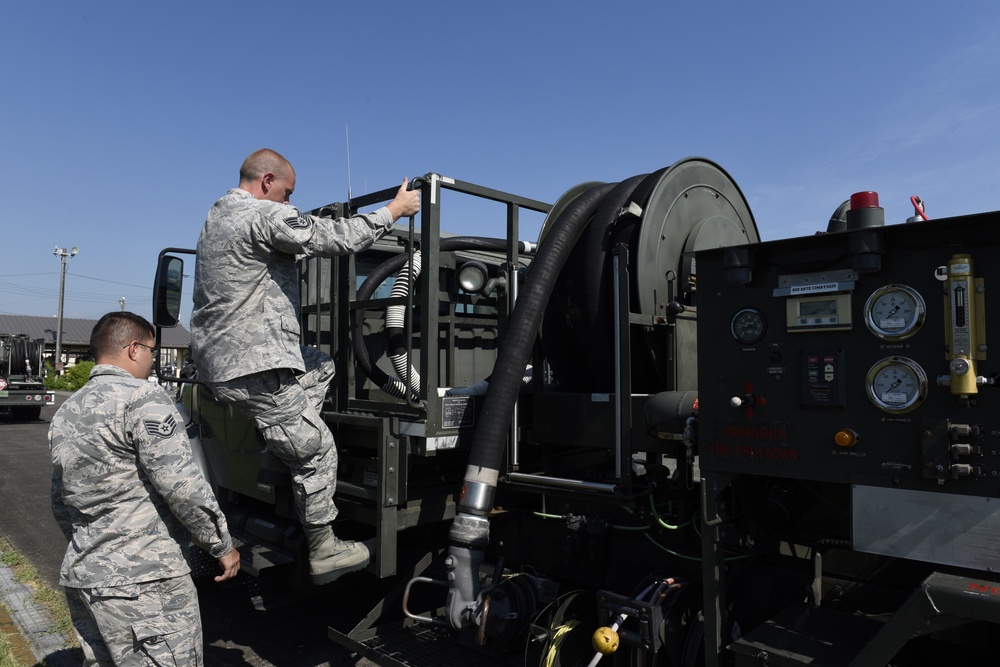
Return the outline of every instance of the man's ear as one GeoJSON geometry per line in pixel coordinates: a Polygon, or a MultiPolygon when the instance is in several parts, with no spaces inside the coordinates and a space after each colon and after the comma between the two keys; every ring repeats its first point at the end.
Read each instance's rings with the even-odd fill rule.
{"type": "Polygon", "coordinates": [[[126,357],[131,361],[135,362],[138,355],[137,347],[131,343],[124,348],[126,357]]]}
{"type": "Polygon", "coordinates": [[[275,174],[268,172],[263,175],[260,182],[261,184],[261,190],[265,195],[271,188],[275,179],[275,174]]]}

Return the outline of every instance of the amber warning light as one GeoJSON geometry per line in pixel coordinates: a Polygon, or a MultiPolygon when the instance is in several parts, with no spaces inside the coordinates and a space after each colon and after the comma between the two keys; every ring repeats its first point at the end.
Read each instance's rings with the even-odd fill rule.
{"type": "Polygon", "coordinates": [[[859,439],[859,437],[857,433],[850,429],[844,429],[837,432],[834,438],[837,445],[841,447],[851,447],[855,445],[859,439]]]}

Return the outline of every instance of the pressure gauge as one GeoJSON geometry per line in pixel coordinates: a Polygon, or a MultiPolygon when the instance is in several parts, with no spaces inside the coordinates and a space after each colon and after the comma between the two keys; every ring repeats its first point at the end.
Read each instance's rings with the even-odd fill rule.
{"type": "Polygon", "coordinates": [[[761,311],[755,308],[743,308],[734,315],[731,322],[731,333],[734,339],[740,343],[747,346],[755,345],[763,339],[767,330],[766,318],[761,311]]]}
{"type": "Polygon", "coordinates": [[[873,365],[867,375],[866,388],[870,400],[882,411],[893,414],[899,414],[911,411],[920,405],[926,397],[928,390],[928,380],[925,371],[914,361],[905,357],[894,356],[885,358],[873,365]]]}
{"type": "Polygon", "coordinates": [[[914,289],[905,285],[893,284],[884,286],[877,290],[868,298],[865,308],[865,322],[870,331],[880,338],[888,340],[900,340],[912,336],[921,326],[925,317],[925,304],[921,295],[914,289]]]}

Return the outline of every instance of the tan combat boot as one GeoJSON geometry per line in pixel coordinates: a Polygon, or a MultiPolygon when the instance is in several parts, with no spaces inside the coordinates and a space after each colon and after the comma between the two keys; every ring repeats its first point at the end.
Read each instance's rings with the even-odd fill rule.
{"type": "Polygon", "coordinates": [[[309,551],[310,574],[313,584],[324,584],[332,582],[344,574],[361,569],[369,563],[371,556],[369,545],[359,542],[339,540],[334,534],[330,525],[306,526],[305,530],[309,551]]]}

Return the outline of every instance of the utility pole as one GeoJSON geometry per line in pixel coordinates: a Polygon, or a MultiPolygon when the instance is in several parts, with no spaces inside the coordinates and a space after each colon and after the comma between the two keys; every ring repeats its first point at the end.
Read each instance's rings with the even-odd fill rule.
{"type": "Polygon", "coordinates": [[[61,263],[61,271],[59,295],[57,324],[56,339],[55,364],[54,365],[56,373],[61,374],[62,368],[61,351],[63,316],[64,294],[65,277],[67,261],[78,253],[79,249],[76,246],[69,250],[56,246],[54,250],[53,254],[60,257],[61,263]]]}

